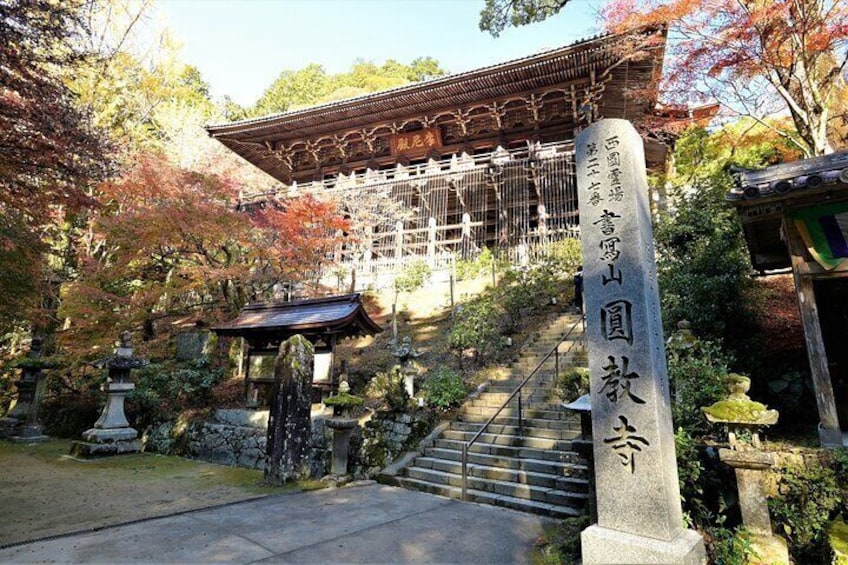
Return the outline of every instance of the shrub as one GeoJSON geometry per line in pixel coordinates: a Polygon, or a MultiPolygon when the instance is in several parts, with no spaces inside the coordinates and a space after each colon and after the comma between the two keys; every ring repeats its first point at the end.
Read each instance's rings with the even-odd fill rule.
{"type": "Polygon", "coordinates": [[[96,391],[90,390],[81,392],[69,392],[45,398],[40,406],[39,417],[46,434],[57,437],[70,438],[78,437],[85,431],[93,427],[105,403],[105,395],[96,391]]]}
{"type": "Polygon", "coordinates": [[[501,334],[499,322],[503,312],[502,308],[491,295],[487,295],[467,304],[457,311],[456,318],[448,339],[450,347],[457,350],[474,349],[478,361],[492,358],[502,347],[504,341],[501,334]]]}
{"type": "Polygon", "coordinates": [[[369,397],[381,399],[386,407],[392,411],[405,411],[409,403],[409,396],[404,386],[404,377],[400,367],[396,366],[387,372],[380,372],[376,373],[367,388],[366,393],[369,397]]]}
{"type": "Polygon", "coordinates": [[[675,427],[683,427],[690,435],[701,435],[709,430],[709,426],[700,409],[710,405],[726,397],[728,393],[723,380],[728,374],[728,359],[717,343],[699,339],[684,331],[679,331],[669,339],[666,347],[673,419],[675,427]]]}
{"type": "Polygon", "coordinates": [[[134,418],[134,425],[142,429],[162,422],[171,418],[178,412],[186,409],[207,407],[211,404],[213,388],[221,379],[224,373],[224,368],[212,368],[208,356],[179,364],[167,363],[150,364],[133,372],[133,379],[136,384],[135,389],[127,395],[128,411],[134,418]]]}
{"type": "Polygon", "coordinates": [[[409,264],[395,279],[395,289],[397,293],[406,292],[413,292],[422,287],[427,279],[431,275],[431,270],[428,264],[422,259],[417,259],[409,264]]]}
{"type": "Polygon", "coordinates": [[[571,402],[583,395],[589,393],[589,372],[588,368],[582,367],[574,367],[559,373],[553,385],[553,390],[556,397],[560,402],[571,402]]]}
{"type": "Polygon", "coordinates": [[[465,399],[467,391],[462,378],[457,372],[444,368],[440,368],[436,373],[428,378],[424,383],[422,387],[430,405],[443,410],[459,405],[465,399]]]}
{"type": "Polygon", "coordinates": [[[496,265],[496,260],[493,254],[489,248],[484,248],[477,257],[470,259],[463,259],[456,261],[455,266],[456,276],[457,280],[466,280],[486,276],[490,277],[493,269],[503,270],[504,264],[496,265]]]}
{"type": "Polygon", "coordinates": [[[826,543],[826,526],[843,502],[834,470],[820,462],[809,462],[805,465],[784,466],[779,472],[778,496],[771,498],[768,502],[776,531],[787,538],[791,555],[797,563],[827,563],[829,558],[829,550],[826,543]]]}

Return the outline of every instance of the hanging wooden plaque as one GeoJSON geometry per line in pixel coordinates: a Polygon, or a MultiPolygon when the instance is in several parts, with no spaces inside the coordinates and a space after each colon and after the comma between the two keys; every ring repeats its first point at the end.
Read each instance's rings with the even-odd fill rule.
{"type": "Polygon", "coordinates": [[[391,150],[392,154],[406,154],[425,153],[434,148],[442,147],[442,141],[439,129],[434,127],[406,133],[392,135],[390,139],[391,150]]]}

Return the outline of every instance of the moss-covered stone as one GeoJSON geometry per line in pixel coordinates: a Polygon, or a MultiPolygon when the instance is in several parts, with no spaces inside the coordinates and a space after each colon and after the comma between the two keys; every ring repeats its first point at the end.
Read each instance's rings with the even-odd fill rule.
{"type": "Polygon", "coordinates": [[[728,422],[757,422],[767,411],[767,407],[763,404],[755,401],[747,400],[734,400],[728,399],[717,402],[710,406],[702,408],[703,412],[717,421],[728,422]]]}
{"type": "Polygon", "coordinates": [[[833,559],[834,565],[848,565],[848,526],[842,518],[833,521],[828,525],[827,532],[829,544],[834,554],[833,559]]]}
{"type": "Polygon", "coordinates": [[[341,408],[349,408],[362,406],[364,402],[363,398],[343,392],[324,400],[324,405],[341,408]]]}

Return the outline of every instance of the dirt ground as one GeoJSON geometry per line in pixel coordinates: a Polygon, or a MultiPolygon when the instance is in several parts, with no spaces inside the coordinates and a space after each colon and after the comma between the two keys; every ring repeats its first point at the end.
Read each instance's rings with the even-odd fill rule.
{"type": "Polygon", "coordinates": [[[301,490],[304,486],[295,484],[277,488],[261,485],[262,473],[258,471],[234,468],[161,455],[140,453],[86,461],[69,457],[70,441],[52,440],[46,443],[27,446],[0,441],[0,546],[53,535],[79,531],[254,498],[289,491],[301,490]]]}

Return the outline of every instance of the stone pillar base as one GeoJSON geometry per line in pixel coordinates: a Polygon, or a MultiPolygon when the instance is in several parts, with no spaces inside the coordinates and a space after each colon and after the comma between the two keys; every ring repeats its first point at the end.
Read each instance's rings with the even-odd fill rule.
{"type": "Polygon", "coordinates": [[[141,451],[141,444],[139,440],[131,440],[127,441],[118,441],[107,443],[99,443],[79,441],[73,441],[71,448],[71,455],[77,457],[93,457],[108,456],[129,453],[136,453],[141,451]]]}
{"type": "Polygon", "coordinates": [[[42,434],[42,429],[40,425],[24,425],[19,431],[19,433],[10,437],[9,440],[14,443],[22,443],[26,444],[39,443],[49,440],[48,436],[42,434]]]}
{"type": "Polygon", "coordinates": [[[141,452],[141,442],[137,439],[138,433],[134,428],[114,428],[110,429],[92,428],[82,434],[84,441],[76,441],[71,444],[71,455],[79,457],[88,457],[107,456],[128,453],[141,452]]]}
{"type": "Polygon", "coordinates": [[[845,441],[845,437],[841,429],[826,429],[820,423],[818,429],[820,441],[820,445],[825,448],[839,448],[848,445],[845,441]]]}
{"type": "Polygon", "coordinates": [[[765,534],[749,534],[745,537],[750,541],[752,553],[748,560],[748,565],[790,565],[787,543],[782,537],[765,534]]]}
{"type": "Polygon", "coordinates": [[[707,563],[704,544],[700,535],[692,530],[683,530],[674,540],[664,541],[604,528],[595,524],[584,530],[581,535],[582,543],[582,561],[584,565],[620,564],[702,565],[707,563]]]}
{"type": "Polygon", "coordinates": [[[19,427],[23,424],[23,420],[12,417],[0,418],[0,438],[8,438],[14,435],[18,432],[19,427]]]}

